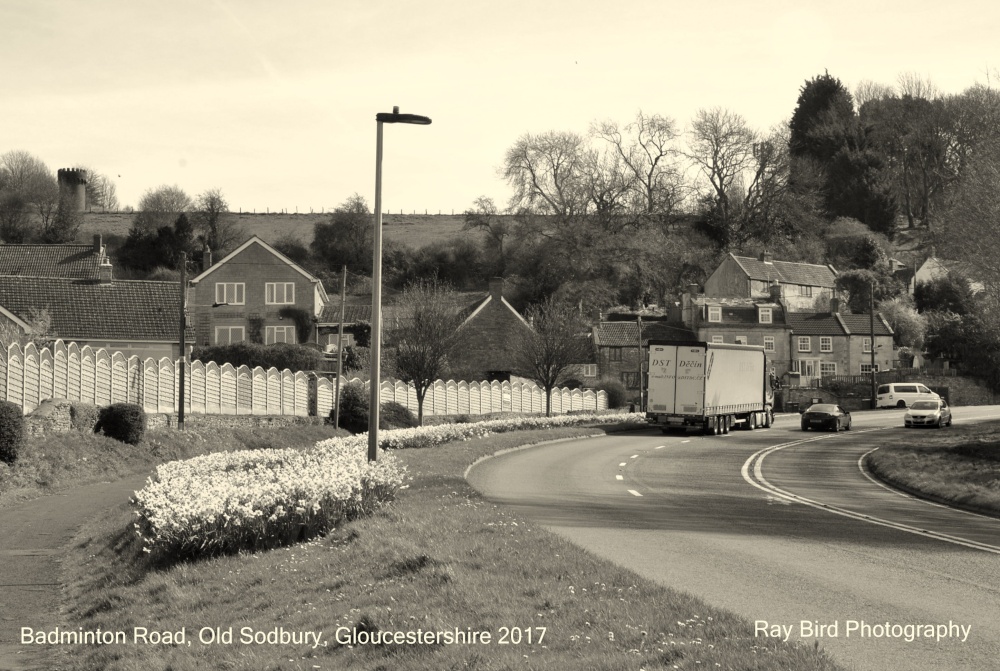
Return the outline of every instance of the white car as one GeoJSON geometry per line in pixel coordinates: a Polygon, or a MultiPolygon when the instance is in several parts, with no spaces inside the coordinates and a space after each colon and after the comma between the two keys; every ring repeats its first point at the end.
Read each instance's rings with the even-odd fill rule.
{"type": "Polygon", "coordinates": [[[919,400],[939,400],[940,396],[921,383],[892,383],[880,385],[877,390],[877,408],[893,407],[904,408],[919,400]]]}
{"type": "Polygon", "coordinates": [[[922,400],[913,402],[904,416],[904,426],[908,428],[920,426],[932,426],[938,428],[952,425],[952,412],[944,398],[935,400],[922,400]]]}

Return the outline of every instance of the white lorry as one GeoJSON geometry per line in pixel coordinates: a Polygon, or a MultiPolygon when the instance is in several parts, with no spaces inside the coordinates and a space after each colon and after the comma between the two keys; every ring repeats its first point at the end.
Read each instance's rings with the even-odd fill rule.
{"type": "Polygon", "coordinates": [[[769,428],[773,421],[773,397],[772,378],[763,347],[689,341],[661,341],[651,340],[648,347],[647,422],[661,428],[665,434],[672,429],[698,428],[708,435],[727,433],[736,426],[751,430],[760,427],[769,428]]]}

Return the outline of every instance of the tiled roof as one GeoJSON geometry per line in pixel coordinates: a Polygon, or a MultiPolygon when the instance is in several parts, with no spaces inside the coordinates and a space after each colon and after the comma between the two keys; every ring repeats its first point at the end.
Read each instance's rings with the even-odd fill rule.
{"type": "Polygon", "coordinates": [[[766,281],[776,280],[784,284],[793,284],[834,288],[836,274],[830,266],[824,265],[778,261],[768,263],[752,257],[741,257],[733,255],[733,259],[743,268],[751,280],[766,281]]]}
{"type": "MultiPolygon", "coordinates": [[[[834,315],[828,312],[823,313],[793,312],[787,314],[787,320],[796,335],[868,335],[870,331],[870,320],[868,314],[844,314],[834,315]]],[[[892,331],[885,323],[879,314],[875,320],[875,336],[883,336],[892,335],[892,331]]]]}
{"type": "Polygon", "coordinates": [[[0,275],[81,279],[97,279],[99,257],[94,252],[93,245],[77,245],[73,244],[57,245],[33,244],[0,244],[0,275]]]}
{"type": "MultiPolygon", "coordinates": [[[[350,324],[365,321],[370,323],[372,314],[371,305],[358,305],[346,304],[344,307],[344,324],[350,324]]],[[[324,308],[319,321],[320,324],[336,324],[340,323],[340,302],[333,304],[327,304],[324,308]]],[[[387,308],[383,307],[383,314],[387,308]]]]}
{"type": "Polygon", "coordinates": [[[64,339],[158,341],[179,342],[179,289],[177,282],[126,280],[116,280],[108,284],[74,279],[1,276],[0,281],[0,306],[26,321],[31,309],[47,310],[52,319],[52,330],[57,337],[64,339]]]}
{"type": "Polygon", "coordinates": [[[692,302],[699,307],[705,305],[721,307],[722,322],[709,322],[706,317],[701,319],[700,327],[723,326],[728,324],[749,325],[757,325],[769,328],[781,327],[786,324],[784,308],[779,303],[759,302],[752,299],[710,298],[698,297],[692,302]],[[771,323],[760,324],[759,307],[770,308],[772,312],[772,319],[771,323]]]}
{"type": "MultiPolygon", "coordinates": [[[[638,340],[638,324],[632,320],[621,322],[600,322],[594,329],[595,344],[599,347],[635,347],[638,340]]],[[[682,325],[660,321],[644,321],[642,325],[643,344],[646,345],[650,339],[657,340],[683,340],[692,341],[697,339],[694,333],[682,325]]]]}

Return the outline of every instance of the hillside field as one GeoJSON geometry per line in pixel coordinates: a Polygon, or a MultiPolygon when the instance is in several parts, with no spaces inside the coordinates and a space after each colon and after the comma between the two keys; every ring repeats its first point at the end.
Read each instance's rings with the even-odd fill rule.
{"type": "MultiPolygon", "coordinates": [[[[464,219],[463,214],[447,215],[419,215],[389,214],[383,216],[383,234],[386,239],[414,248],[419,248],[434,242],[443,241],[462,234],[464,219]]],[[[238,224],[249,235],[255,234],[268,243],[272,243],[286,234],[291,234],[307,244],[312,240],[314,224],[328,221],[329,214],[268,214],[232,213],[238,224]]],[[[84,220],[77,238],[81,242],[88,242],[95,233],[125,239],[131,225],[133,215],[128,213],[101,213],[93,212],[84,214],[84,220]]]]}

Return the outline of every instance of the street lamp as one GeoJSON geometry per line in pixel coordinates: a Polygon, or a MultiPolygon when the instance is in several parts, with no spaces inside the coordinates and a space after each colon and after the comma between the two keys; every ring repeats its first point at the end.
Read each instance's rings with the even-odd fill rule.
{"type": "Polygon", "coordinates": [[[369,426],[368,435],[368,462],[377,460],[379,418],[380,410],[380,358],[381,336],[381,261],[382,241],[381,174],[383,143],[383,123],[400,123],[422,125],[429,125],[432,121],[428,117],[411,114],[399,114],[399,106],[394,106],[392,113],[376,113],[377,131],[374,237],[373,243],[372,310],[370,366],[369,426]]]}

